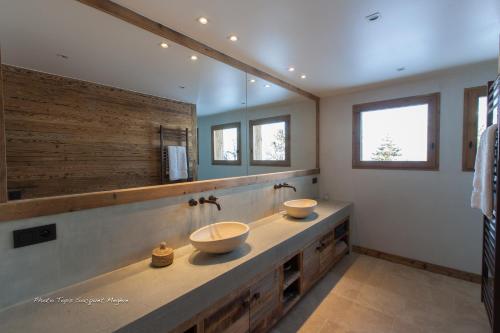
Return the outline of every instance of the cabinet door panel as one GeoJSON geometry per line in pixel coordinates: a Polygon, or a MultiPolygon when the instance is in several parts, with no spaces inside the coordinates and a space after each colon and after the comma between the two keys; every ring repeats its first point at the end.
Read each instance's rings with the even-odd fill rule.
{"type": "Polygon", "coordinates": [[[320,270],[322,274],[329,269],[330,269],[334,262],[335,258],[335,250],[334,231],[328,233],[321,238],[321,242],[322,246],[320,253],[320,270]]]}
{"type": "Polygon", "coordinates": [[[273,270],[253,285],[250,289],[250,332],[254,333],[259,332],[266,332],[276,322],[280,315],[279,288],[279,274],[278,270],[273,270]]]}
{"type": "Polygon", "coordinates": [[[249,332],[249,297],[250,293],[248,289],[246,291],[229,301],[219,309],[204,320],[204,333],[244,333],[249,332]]]}
{"type": "Polygon", "coordinates": [[[303,286],[303,290],[308,290],[314,283],[319,277],[320,271],[320,249],[321,245],[319,241],[315,241],[305,248],[303,252],[303,270],[302,274],[303,286]]]}

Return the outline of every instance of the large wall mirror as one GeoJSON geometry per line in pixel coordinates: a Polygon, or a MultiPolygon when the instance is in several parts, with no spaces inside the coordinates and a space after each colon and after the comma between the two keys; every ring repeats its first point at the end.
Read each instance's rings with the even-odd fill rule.
{"type": "Polygon", "coordinates": [[[172,42],[76,1],[48,0],[44,1],[15,1],[0,12],[0,35],[4,92],[4,105],[7,159],[7,184],[10,200],[26,199],[157,185],[301,169],[316,168],[316,106],[315,101],[172,42]],[[59,11],[46,10],[56,6],[59,11]]]}

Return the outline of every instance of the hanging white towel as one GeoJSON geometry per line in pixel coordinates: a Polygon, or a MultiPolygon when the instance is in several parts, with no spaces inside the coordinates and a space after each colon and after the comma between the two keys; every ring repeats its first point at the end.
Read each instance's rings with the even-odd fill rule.
{"type": "Polygon", "coordinates": [[[479,145],[476,156],[475,165],[475,169],[473,181],[473,191],[471,197],[471,207],[480,209],[488,218],[492,218],[493,208],[493,190],[492,185],[495,139],[495,135],[498,127],[497,124],[493,124],[483,131],[481,135],[479,145]]]}
{"type": "Polygon", "coordinates": [[[184,179],[188,179],[186,148],[183,146],[168,146],[169,171],[169,179],[172,181],[184,179]]]}

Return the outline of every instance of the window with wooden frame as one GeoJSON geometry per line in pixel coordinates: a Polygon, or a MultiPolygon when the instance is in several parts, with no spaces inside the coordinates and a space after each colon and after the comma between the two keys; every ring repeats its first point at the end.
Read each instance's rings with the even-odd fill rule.
{"type": "Polygon", "coordinates": [[[253,120],[249,120],[249,136],[250,158],[250,165],[271,166],[290,166],[290,115],[286,115],[253,120]]]}
{"type": "Polygon", "coordinates": [[[464,104],[463,127],[462,158],[462,171],[474,171],[475,158],[480,136],[486,127],[487,125],[487,86],[481,86],[477,87],[469,88],[464,89],[464,104]]]}
{"type": "Polygon", "coordinates": [[[212,165],[241,165],[241,122],[236,122],[234,123],[230,123],[211,126],[212,159],[212,165]]]}
{"type": "Polygon", "coordinates": [[[353,123],[352,168],[380,169],[406,169],[439,170],[439,127],[440,105],[440,93],[432,94],[408,97],[390,100],[367,103],[353,106],[353,123]]]}

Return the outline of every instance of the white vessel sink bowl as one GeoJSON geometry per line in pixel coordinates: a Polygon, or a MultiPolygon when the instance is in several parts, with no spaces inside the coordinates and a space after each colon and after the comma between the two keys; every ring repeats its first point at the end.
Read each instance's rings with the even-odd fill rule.
{"type": "Polygon", "coordinates": [[[314,210],[317,205],[317,201],[310,199],[299,199],[295,200],[285,201],[284,205],[287,215],[296,218],[305,218],[315,211],[314,210]]]}
{"type": "Polygon", "coordinates": [[[190,241],[193,246],[201,252],[212,253],[225,253],[230,252],[244,243],[248,236],[250,228],[247,224],[231,221],[226,222],[219,222],[201,228],[197,230],[190,235],[190,241]]]}

